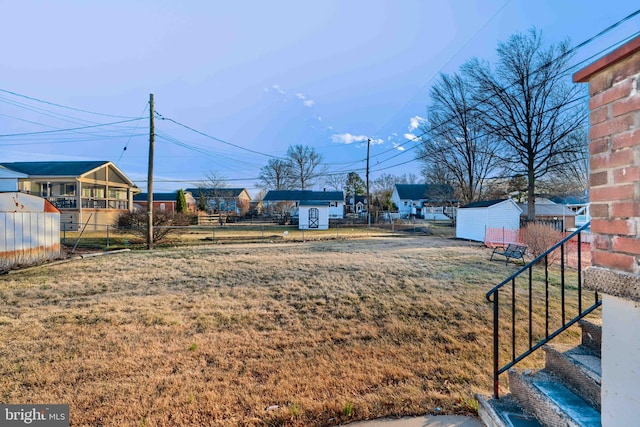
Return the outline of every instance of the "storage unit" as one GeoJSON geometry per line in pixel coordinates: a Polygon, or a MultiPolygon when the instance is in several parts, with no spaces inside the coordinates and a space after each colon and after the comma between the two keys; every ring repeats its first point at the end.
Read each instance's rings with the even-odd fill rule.
{"type": "Polygon", "coordinates": [[[299,230],[327,230],[329,227],[329,205],[327,202],[307,201],[301,201],[299,205],[299,230]]]}
{"type": "Polygon", "coordinates": [[[60,212],[48,201],[40,197],[17,192],[0,193],[0,270],[7,270],[18,264],[33,264],[42,260],[55,258],[60,255],[60,212]]]}
{"type": "Polygon", "coordinates": [[[513,242],[517,242],[520,226],[520,216],[522,211],[518,205],[511,199],[500,199],[496,200],[475,202],[457,209],[456,232],[456,237],[469,240],[499,244],[513,242]]]}

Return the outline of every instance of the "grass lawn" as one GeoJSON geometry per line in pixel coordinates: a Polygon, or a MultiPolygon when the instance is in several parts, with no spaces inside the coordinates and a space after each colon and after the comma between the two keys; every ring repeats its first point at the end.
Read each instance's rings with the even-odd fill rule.
{"type": "MultiPolygon", "coordinates": [[[[70,403],[72,426],[216,426],[334,425],[351,420],[428,413],[475,413],[474,393],[491,391],[491,306],[484,298],[484,293],[518,267],[488,260],[489,250],[478,245],[435,236],[409,236],[347,240],[211,245],[128,252],[33,268],[0,277],[0,398],[3,403],[70,403]]],[[[565,340],[576,340],[577,332],[564,335],[565,340]]]]}

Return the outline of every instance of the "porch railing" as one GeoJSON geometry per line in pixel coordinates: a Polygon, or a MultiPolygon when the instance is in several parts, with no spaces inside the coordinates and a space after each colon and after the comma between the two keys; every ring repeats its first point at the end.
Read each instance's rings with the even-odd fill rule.
{"type": "Polygon", "coordinates": [[[598,293],[594,293],[593,303],[588,303],[588,307],[583,308],[583,296],[582,285],[582,269],[581,232],[589,227],[589,222],[567,236],[486,293],[487,300],[493,304],[493,393],[495,398],[499,398],[499,376],[601,305],[598,293]],[[570,283],[567,277],[568,268],[565,261],[569,247],[573,247],[577,239],[577,260],[576,283],[570,283]],[[577,299],[577,314],[569,319],[569,294],[577,299]],[[544,329],[536,328],[533,321],[535,312],[537,318],[540,314],[536,310],[544,310],[544,329]],[[501,348],[508,350],[510,362],[501,365],[499,358],[501,348]],[[559,267],[553,271],[560,283],[552,283],[549,265],[559,261],[559,267]],[[560,308],[560,319],[552,318],[550,314],[550,305],[560,308]],[[507,295],[506,306],[500,306],[500,294],[507,295]],[[526,330],[525,338],[518,337],[517,331],[526,330]],[[544,290],[540,289],[539,281],[544,284],[544,290]],[[501,342],[501,329],[505,340],[501,342]],[[534,273],[537,277],[534,282],[534,273]]]}

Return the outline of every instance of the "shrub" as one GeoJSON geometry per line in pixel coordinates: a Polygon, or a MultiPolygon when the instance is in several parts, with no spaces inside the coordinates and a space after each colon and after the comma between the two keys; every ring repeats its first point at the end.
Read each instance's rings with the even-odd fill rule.
{"type": "MultiPolygon", "coordinates": [[[[167,238],[167,236],[178,231],[178,229],[167,227],[178,226],[189,226],[191,221],[190,215],[168,211],[153,210],[153,238],[154,242],[159,242],[167,238]]],[[[115,220],[116,232],[129,233],[145,239],[147,235],[147,212],[131,212],[127,211],[120,214],[115,220]]]]}
{"type": "MultiPolygon", "coordinates": [[[[536,223],[532,223],[522,230],[523,235],[521,240],[528,246],[528,250],[533,257],[536,257],[540,255],[553,245],[562,239],[562,233],[547,225],[536,223]]],[[[558,255],[556,250],[549,258],[550,261],[555,261],[558,255]]]]}

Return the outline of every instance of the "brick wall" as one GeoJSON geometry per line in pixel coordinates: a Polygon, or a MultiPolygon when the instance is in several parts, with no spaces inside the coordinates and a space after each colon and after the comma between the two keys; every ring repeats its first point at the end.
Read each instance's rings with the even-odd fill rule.
{"type": "Polygon", "coordinates": [[[574,75],[575,81],[589,82],[590,103],[590,145],[591,161],[590,190],[593,240],[592,249],[592,265],[640,274],[640,46],[640,37],[624,47],[574,75]]]}

